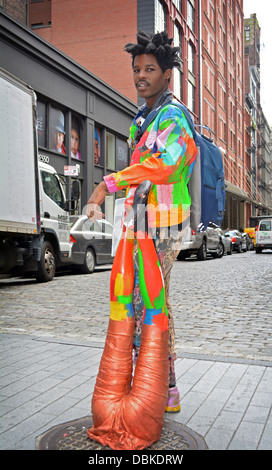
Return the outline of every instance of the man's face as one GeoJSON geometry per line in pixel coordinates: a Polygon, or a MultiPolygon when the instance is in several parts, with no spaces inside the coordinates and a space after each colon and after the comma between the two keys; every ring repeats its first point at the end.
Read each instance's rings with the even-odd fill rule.
{"type": "Polygon", "coordinates": [[[169,80],[171,76],[171,69],[168,69],[164,72],[163,72],[154,55],[148,54],[143,54],[135,57],[133,65],[133,73],[134,83],[141,97],[143,97],[146,101],[146,103],[149,108],[153,106],[160,94],[168,88],[169,80]]]}

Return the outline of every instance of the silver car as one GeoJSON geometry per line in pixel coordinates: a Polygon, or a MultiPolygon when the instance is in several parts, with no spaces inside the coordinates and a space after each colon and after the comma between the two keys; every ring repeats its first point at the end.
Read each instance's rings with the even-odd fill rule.
{"type": "Polygon", "coordinates": [[[229,237],[225,237],[224,231],[222,229],[218,228],[217,230],[221,237],[224,247],[224,254],[231,255],[233,250],[232,243],[229,237]]]}
{"type": "Polygon", "coordinates": [[[72,245],[71,256],[66,263],[75,267],[80,267],[80,271],[83,273],[92,273],[97,265],[109,264],[113,263],[113,257],[111,254],[113,226],[109,222],[103,219],[93,222],[86,216],[70,216],[70,223],[71,227],[70,232],[70,242],[72,245]]]}
{"type": "Polygon", "coordinates": [[[221,258],[224,254],[224,246],[220,232],[218,232],[218,229],[208,227],[205,231],[201,232],[197,232],[190,228],[188,230],[185,239],[182,243],[181,251],[179,253],[177,257],[178,260],[183,260],[191,256],[191,254],[196,254],[198,260],[206,260],[208,252],[214,257],[221,258]]]}

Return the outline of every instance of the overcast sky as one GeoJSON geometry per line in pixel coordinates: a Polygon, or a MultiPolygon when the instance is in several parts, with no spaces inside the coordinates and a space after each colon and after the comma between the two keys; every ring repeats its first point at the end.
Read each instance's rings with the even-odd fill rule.
{"type": "Polygon", "coordinates": [[[272,84],[271,86],[272,78],[272,0],[243,0],[244,9],[244,17],[249,18],[251,13],[256,13],[259,25],[261,28],[261,51],[260,66],[261,88],[261,102],[262,108],[268,122],[272,127],[272,84]]]}

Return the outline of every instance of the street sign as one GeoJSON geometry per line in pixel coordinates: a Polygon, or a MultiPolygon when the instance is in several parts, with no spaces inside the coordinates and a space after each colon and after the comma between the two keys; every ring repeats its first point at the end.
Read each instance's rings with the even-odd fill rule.
{"type": "Polygon", "coordinates": [[[78,169],[78,165],[74,166],[64,166],[64,175],[67,176],[78,176],[79,172],[78,169]]]}

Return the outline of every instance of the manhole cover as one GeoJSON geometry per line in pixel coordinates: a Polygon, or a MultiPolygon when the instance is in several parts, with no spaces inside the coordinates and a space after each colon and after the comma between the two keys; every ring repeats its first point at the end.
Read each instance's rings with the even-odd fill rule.
{"type": "MultiPolygon", "coordinates": [[[[86,433],[87,429],[93,425],[91,417],[85,417],[80,419],[74,420],[54,427],[37,437],[36,442],[36,448],[39,450],[113,450],[108,447],[103,446],[99,443],[89,439],[86,433]]],[[[175,422],[165,419],[164,422],[160,440],[151,445],[148,450],[206,450],[207,446],[203,437],[187,427],[175,422]]]]}

